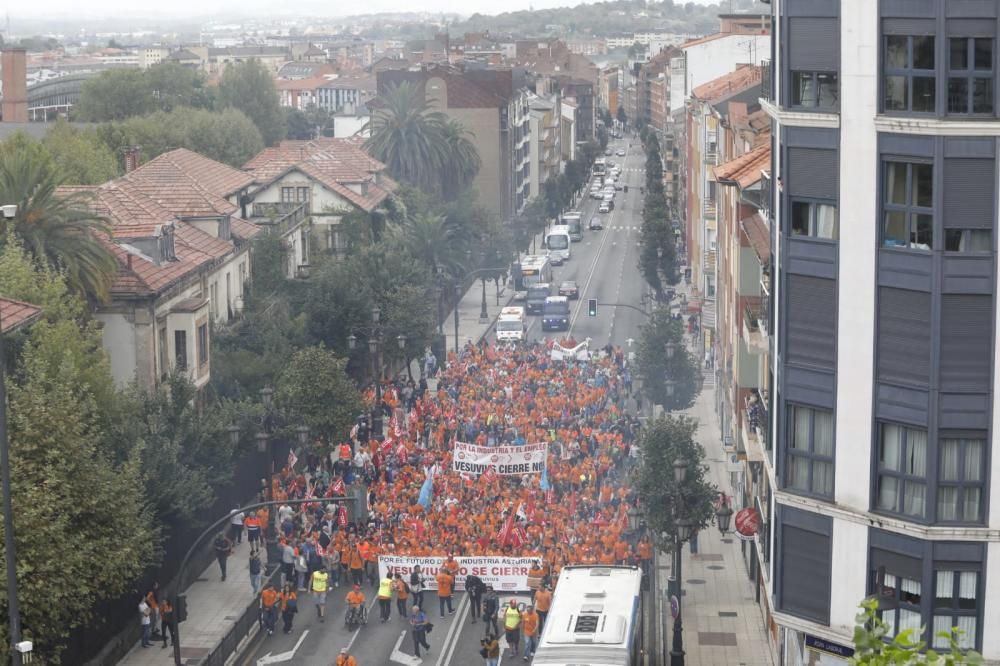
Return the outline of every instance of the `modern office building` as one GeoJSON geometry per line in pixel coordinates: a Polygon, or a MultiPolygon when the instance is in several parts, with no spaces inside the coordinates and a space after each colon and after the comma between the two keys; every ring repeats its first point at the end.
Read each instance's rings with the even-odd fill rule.
{"type": "MultiPolygon", "coordinates": [[[[997,311],[998,121],[998,26],[1000,3],[996,0],[772,0],[774,46],[762,89],[762,105],[772,120],[771,205],[768,210],[772,264],[767,271],[771,323],[760,328],[770,335],[770,445],[749,468],[750,480],[766,474],[773,516],[754,544],[767,591],[771,634],[786,664],[816,664],[817,645],[850,646],[858,601],[877,593],[890,633],[927,627],[923,639],[934,648],[943,645],[936,632],[958,626],[962,645],[980,650],[990,664],[1000,661],[1000,504],[992,503],[993,480],[1000,480],[1000,455],[992,455],[993,428],[1000,425],[1000,410],[993,399],[998,377],[997,311]]],[[[839,663],[826,651],[822,663],[839,663]]]]}

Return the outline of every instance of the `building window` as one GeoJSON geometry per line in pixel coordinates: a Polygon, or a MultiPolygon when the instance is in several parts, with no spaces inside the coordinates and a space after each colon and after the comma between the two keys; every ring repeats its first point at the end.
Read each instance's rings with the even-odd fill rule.
{"type": "Polygon", "coordinates": [[[931,36],[913,36],[885,35],[883,59],[884,73],[884,108],[885,112],[904,111],[920,113],[933,113],[935,109],[935,38],[931,36]]]}
{"type": "Polygon", "coordinates": [[[785,481],[788,488],[799,492],[826,497],[832,497],[834,488],[834,466],[833,462],[834,450],[833,415],[831,411],[789,404],[789,429],[785,481]]]}
{"type": "Polygon", "coordinates": [[[187,349],[186,332],[182,330],[175,330],[174,341],[175,348],[174,352],[176,368],[181,371],[186,371],[188,366],[187,363],[187,349]]]}
{"type": "Polygon", "coordinates": [[[948,114],[992,114],[994,109],[993,94],[993,40],[989,38],[950,38],[949,43],[948,84],[948,114]]]}
{"type": "Polygon", "coordinates": [[[310,188],[306,186],[295,187],[296,191],[296,202],[308,202],[310,198],[310,188]]]}
{"type": "Polygon", "coordinates": [[[926,499],[927,495],[927,431],[893,424],[881,424],[878,451],[876,505],[879,510],[923,519],[927,517],[926,499]]]}
{"type": "Polygon", "coordinates": [[[945,250],[949,252],[974,253],[988,253],[993,251],[992,231],[987,229],[945,229],[945,250]]]}
{"type": "Polygon", "coordinates": [[[933,607],[933,627],[932,648],[949,648],[949,640],[936,635],[942,632],[949,633],[953,627],[959,630],[958,641],[959,647],[964,650],[975,649],[977,642],[978,598],[978,585],[979,573],[975,571],[938,570],[935,574],[936,580],[933,607]]]}
{"type": "Polygon", "coordinates": [[[929,250],[933,248],[933,165],[928,163],[918,163],[889,161],[884,163],[883,230],[883,246],[890,247],[929,250]]]}
{"type": "Polygon", "coordinates": [[[281,203],[290,203],[295,201],[295,187],[281,187],[281,203]]]}
{"type": "Polygon", "coordinates": [[[791,82],[792,106],[808,108],[833,108],[838,105],[839,97],[838,76],[837,72],[825,72],[791,71],[791,82]]]}
{"type": "Polygon", "coordinates": [[[885,573],[882,591],[882,598],[888,597],[892,599],[890,605],[895,607],[881,612],[882,620],[888,624],[888,637],[892,637],[907,629],[912,630],[912,635],[914,639],[920,638],[922,586],[921,581],[885,573]]]}
{"type": "Polygon", "coordinates": [[[944,437],[939,440],[940,457],[938,475],[937,502],[937,520],[944,522],[981,522],[984,490],[985,439],[971,438],[950,438],[944,437]]]}
{"type": "Polygon", "coordinates": [[[831,240],[837,240],[839,236],[838,210],[835,205],[803,201],[792,201],[791,228],[792,236],[801,236],[831,240]]]}
{"type": "Polygon", "coordinates": [[[208,324],[205,323],[198,326],[197,333],[198,358],[199,366],[203,366],[207,364],[209,360],[209,347],[208,324]]]}
{"type": "Polygon", "coordinates": [[[159,340],[159,358],[160,374],[161,378],[165,378],[169,373],[169,355],[168,346],[167,329],[165,326],[159,328],[158,336],[159,340]]]}

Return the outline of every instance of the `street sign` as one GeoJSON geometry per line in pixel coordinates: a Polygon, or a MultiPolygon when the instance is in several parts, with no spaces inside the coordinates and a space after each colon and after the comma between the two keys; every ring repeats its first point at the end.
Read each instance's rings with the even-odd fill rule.
{"type": "Polygon", "coordinates": [[[671,595],[670,599],[670,603],[671,613],[672,619],[676,619],[679,614],[679,601],[677,595],[671,595]]]}
{"type": "Polygon", "coordinates": [[[734,524],[736,533],[739,538],[752,541],[760,526],[760,514],[752,507],[746,507],[738,512],[734,518],[734,524]]]}
{"type": "Polygon", "coordinates": [[[845,659],[854,656],[855,652],[853,648],[841,645],[821,638],[806,634],[805,637],[805,644],[808,649],[814,651],[832,655],[845,659]]]}

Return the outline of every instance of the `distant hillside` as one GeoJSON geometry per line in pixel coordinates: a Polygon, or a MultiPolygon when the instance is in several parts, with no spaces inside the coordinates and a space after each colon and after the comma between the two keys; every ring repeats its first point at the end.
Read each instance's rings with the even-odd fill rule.
{"type": "Polygon", "coordinates": [[[616,0],[552,9],[526,10],[493,15],[473,14],[468,20],[455,22],[448,27],[451,35],[460,35],[465,32],[489,31],[495,34],[506,34],[540,36],[549,33],[604,36],[625,32],[656,30],[675,33],[708,34],[718,30],[718,15],[722,13],[741,12],[770,13],[770,6],[751,0],[723,0],[717,4],[701,5],[692,2],[676,3],[671,0],[647,3],[640,0],[616,0]]]}

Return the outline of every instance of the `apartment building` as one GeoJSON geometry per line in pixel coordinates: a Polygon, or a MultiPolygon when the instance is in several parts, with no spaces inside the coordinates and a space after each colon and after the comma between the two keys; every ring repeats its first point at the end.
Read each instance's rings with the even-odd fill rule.
{"type": "MultiPolygon", "coordinates": [[[[1000,504],[990,500],[1000,474],[1000,456],[992,455],[992,435],[1000,420],[992,389],[998,384],[997,311],[998,123],[998,3],[949,0],[839,0],[771,0],[775,39],[762,105],[772,121],[771,203],[766,206],[771,258],[766,284],[770,310],[766,332],[773,389],[765,398],[771,447],[763,447],[756,473],[772,492],[754,490],[754,504],[772,504],[755,545],[771,620],[771,635],[787,664],[814,664],[817,641],[849,655],[858,601],[875,594],[891,636],[910,628],[932,647],[947,647],[935,633],[958,626],[960,646],[978,649],[991,664],[1000,658],[1000,504]]],[[[842,663],[827,654],[822,663],[842,663]]]]}
{"type": "Polygon", "coordinates": [[[528,184],[529,190],[529,200],[541,193],[543,184],[550,179],[558,177],[562,170],[561,125],[561,99],[557,96],[546,98],[531,94],[529,98],[529,141],[530,163],[528,184]]]}
{"type": "Polygon", "coordinates": [[[472,185],[479,193],[481,203],[503,221],[510,220],[524,209],[529,193],[530,139],[528,92],[510,69],[461,69],[450,65],[428,64],[418,69],[390,69],[377,72],[377,89],[380,94],[393,85],[409,82],[419,87],[427,99],[433,101],[432,108],[460,122],[471,133],[469,137],[481,158],[481,167],[472,185]]]}

